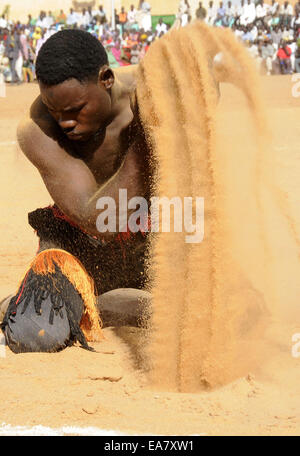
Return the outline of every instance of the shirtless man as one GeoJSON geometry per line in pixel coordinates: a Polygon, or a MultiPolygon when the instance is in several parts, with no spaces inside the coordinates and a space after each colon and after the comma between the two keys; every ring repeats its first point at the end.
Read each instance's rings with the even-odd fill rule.
{"type": "MultiPolygon", "coordinates": [[[[134,70],[112,71],[109,67],[106,53],[100,42],[88,33],[78,30],[64,30],[50,37],[40,51],[36,64],[36,72],[41,93],[31,106],[30,116],[21,122],[17,130],[18,141],[23,152],[38,170],[55,204],[51,207],[36,210],[29,215],[29,223],[36,231],[40,239],[39,255],[48,254],[42,268],[54,261],[54,270],[49,265],[47,274],[39,272],[40,263],[37,259],[28,271],[16,295],[11,300],[2,325],[8,344],[13,351],[57,351],[77,340],[87,349],[87,344],[79,325],[85,307],[80,290],[76,286],[68,266],[69,275],[64,272],[65,261],[78,260],[95,285],[95,294],[100,295],[111,290],[123,288],[142,289],[144,285],[144,262],[147,245],[146,229],[135,233],[117,233],[110,232],[98,233],[96,222],[99,212],[96,207],[99,198],[106,196],[114,198],[118,209],[119,201],[119,189],[126,189],[128,201],[135,196],[149,197],[149,171],[148,150],[140,122],[135,95],[134,70]],[[64,296],[66,288],[70,293],[64,296]]],[[[100,314],[106,325],[120,319],[122,324],[138,324],[138,307],[136,302],[124,318],[124,312],[100,305],[100,314]]]]}

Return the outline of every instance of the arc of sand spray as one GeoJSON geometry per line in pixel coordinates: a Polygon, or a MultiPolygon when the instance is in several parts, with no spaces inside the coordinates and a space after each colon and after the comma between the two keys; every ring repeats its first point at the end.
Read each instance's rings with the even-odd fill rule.
{"type": "MultiPolygon", "coordinates": [[[[221,234],[220,216],[216,203],[216,178],[214,169],[215,113],[217,92],[211,65],[212,58],[219,50],[228,55],[230,64],[224,71],[238,86],[240,76],[236,68],[236,61],[242,68],[246,58],[238,52],[240,46],[233,36],[226,35],[226,49],[221,40],[225,37],[219,32],[220,39],[204,25],[196,25],[173,31],[152,45],[139,70],[137,90],[142,118],[149,139],[152,144],[157,171],[153,189],[158,196],[202,196],[205,200],[205,240],[199,245],[185,245],[183,233],[160,233],[152,247],[150,268],[153,279],[152,287],[153,299],[153,330],[150,352],[152,363],[152,380],[163,387],[189,391],[208,384],[218,360],[212,361],[212,336],[216,325],[218,309],[222,306],[220,289],[224,284],[220,273],[222,261],[220,257],[218,244],[221,234]]],[[[250,105],[256,102],[242,85],[250,105]]],[[[242,74],[249,86],[249,76],[242,74]]]]}
{"type": "MultiPolygon", "coordinates": [[[[158,196],[185,196],[185,191],[188,185],[188,175],[182,176],[182,180],[177,180],[178,170],[185,169],[186,154],[182,136],[169,132],[176,132],[181,121],[174,113],[178,113],[177,99],[172,95],[176,89],[173,79],[169,77],[168,67],[165,57],[165,50],[164,45],[160,45],[147,56],[147,63],[140,66],[138,89],[139,104],[146,131],[151,138],[156,162],[159,163],[156,180],[153,184],[153,192],[158,196]],[[156,74],[148,69],[160,66],[160,78],[156,79],[156,74]]],[[[152,293],[154,309],[152,322],[153,332],[153,338],[150,349],[150,357],[153,364],[152,368],[153,382],[157,381],[156,374],[163,372],[165,385],[169,388],[176,388],[178,372],[177,368],[179,331],[178,319],[184,298],[184,287],[178,287],[187,271],[185,262],[186,250],[184,239],[184,233],[174,233],[160,233],[153,243],[151,255],[153,259],[151,266],[153,278],[152,293]],[[161,356],[156,356],[156,350],[162,350],[161,356]]]]}
{"type": "MultiPolygon", "coordinates": [[[[145,126],[152,124],[151,135],[159,165],[158,178],[156,189],[159,195],[204,196],[207,209],[206,216],[213,220],[212,212],[211,179],[208,177],[211,171],[207,154],[203,157],[203,150],[208,151],[210,128],[205,121],[199,121],[199,106],[205,111],[203,96],[204,90],[199,79],[199,70],[190,82],[190,71],[186,72],[184,66],[178,57],[182,52],[184,47],[180,43],[182,32],[173,31],[166,40],[161,40],[147,57],[147,64],[141,66],[139,91],[141,108],[146,119],[145,126]],[[160,66],[159,76],[149,69],[154,68],[160,66]],[[199,174],[199,168],[204,171],[199,174]]],[[[153,380],[157,381],[163,375],[165,386],[182,390],[187,388],[187,378],[192,379],[191,372],[203,357],[204,344],[195,345],[191,338],[200,333],[207,340],[209,331],[210,309],[205,303],[211,302],[211,288],[206,286],[202,287],[200,283],[211,282],[212,271],[211,266],[213,255],[209,241],[201,251],[201,259],[208,261],[199,274],[199,268],[191,267],[189,263],[192,254],[192,261],[198,258],[199,246],[192,247],[184,242],[185,236],[181,233],[161,234],[155,243],[152,253],[154,260],[153,304],[154,308],[153,327],[154,331],[150,350],[153,363],[153,380]],[[192,344],[194,350],[193,357],[187,354],[192,344]]],[[[187,54],[189,47],[185,54],[185,59],[194,70],[196,69],[187,54]]],[[[216,89],[213,83],[212,92],[216,103],[216,89]]],[[[204,54],[200,57],[206,58],[204,54]]]]}

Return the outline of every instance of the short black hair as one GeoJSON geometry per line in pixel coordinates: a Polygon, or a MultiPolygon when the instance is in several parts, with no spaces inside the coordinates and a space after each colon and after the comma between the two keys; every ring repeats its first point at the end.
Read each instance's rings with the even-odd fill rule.
{"type": "Polygon", "coordinates": [[[37,80],[48,86],[57,85],[69,79],[74,78],[81,82],[93,80],[98,77],[99,70],[103,65],[108,64],[108,58],[105,50],[100,41],[89,33],[81,30],[67,29],[56,33],[49,38],[43,45],[40,50],[36,62],[36,72],[37,80]]]}

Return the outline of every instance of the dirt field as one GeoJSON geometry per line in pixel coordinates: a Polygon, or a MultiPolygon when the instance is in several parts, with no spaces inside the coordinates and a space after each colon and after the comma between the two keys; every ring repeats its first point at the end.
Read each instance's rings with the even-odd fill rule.
{"type": "MultiPolygon", "coordinates": [[[[283,207],[288,208],[289,222],[282,221],[270,201],[270,208],[265,215],[267,222],[274,225],[274,241],[272,275],[276,301],[272,310],[272,322],[266,330],[264,355],[257,368],[215,391],[200,391],[196,394],[164,392],[150,388],[141,363],[140,335],[137,330],[125,329],[118,332],[111,328],[105,330],[106,342],[94,345],[99,353],[89,353],[76,346],[55,354],[28,354],[16,355],[1,346],[0,361],[1,403],[0,422],[13,426],[31,426],[41,425],[53,428],[65,426],[92,427],[134,435],[144,434],[157,435],[299,435],[300,427],[300,358],[292,357],[293,334],[300,333],[299,295],[300,291],[300,270],[299,262],[300,216],[299,210],[300,192],[299,177],[300,173],[299,134],[300,98],[293,98],[291,77],[276,76],[263,78],[264,94],[274,141],[274,161],[273,178],[285,199],[283,207]]],[[[38,92],[37,84],[7,87],[7,98],[0,98],[0,176],[1,193],[0,248],[0,299],[15,290],[26,266],[37,250],[37,238],[27,223],[27,212],[49,204],[51,200],[36,170],[23,157],[16,144],[16,126],[38,92]]],[[[221,122],[223,130],[219,133],[228,142],[232,133],[242,137],[243,132],[239,130],[239,115],[241,103],[237,90],[225,85],[222,89],[222,105],[224,112],[230,113],[231,134],[226,123],[221,122]]],[[[247,207],[247,195],[241,195],[247,207]]]]}

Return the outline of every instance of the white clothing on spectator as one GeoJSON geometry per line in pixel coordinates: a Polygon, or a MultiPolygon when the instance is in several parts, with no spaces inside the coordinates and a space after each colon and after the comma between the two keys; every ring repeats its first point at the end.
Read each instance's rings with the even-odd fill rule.
{"type": "Polygon", "coordinates": [[[80,14],[79,19],[79,25],[82,26],[87,27],[91,22],[91,17],[88,11],[87,10],[84,14],[82,13],[80,14]]]}
{"type": "Polygon", "coordinates": [[[275,15],[279,5],[278,2],[273,3],[275,4],[269,6],[269,10],[271,15],[275,15]]]}
{"type": "Polygon", "coordinates": [[[259,4],[256,7],[256,18],[264,18],[267,14],[267,8],[265,4],[263,2],[263,5],[259,4]]]}
{"type": "Polygon", "coordinates": [[[77,13],[73,11],[74,12],[70,13],[69,14],[67,17],[67,22],[66,20],[67,25],[73,25],[79,22],[78,14],[77,13]]]}
{"type": "Polygon", "coordinates": [[[53,17],[49,15],[50,16],[46,16],[43,21],[45,25],[45,28],[50,28],[54,23],[54,19],[53,17]]]}
{"type": "Polygon", "coordinates": [[[212,6],[207,8],[207,15],[205,19],[205,22],[209,24],[209,25],[213,25],[217,16],[217,10],[215,6],[212,6]]]}
{"type": "Polygon", "coordinates": [[[156,31],[158,34],[159,36],[162,32],[163,34],[167,33],[167,25],[164,23],[160,24],[159,22],[156,27],[156,31]]]}
{"type": "Polygon", "coordinates": [[[241,17],[240,16],[240,21],[241,25],[247,25],[251,23],[255,20],[256,16],[256,11],[254,3],[250,3],[249,5],[248,3],[244,5],[244,11],[241,17]]]}
{"type": "Polygon", "coordinates": [[[0,20],[0,28],[5,28],[7,27],[7,23],[6,19],[1,17],[0,20]]]}
{"type": "Polygon", "coordinates": [[[151,7],[149,3],[145,1],[146,2],[143,2],[141,6],[141,10],[145,13],[150,13],[151,9],[151,7]]]}
{"type": "Polygon", "coordinates": [[[280,10],[280,14],[284,15],[288,15],[292,16],[293,14],[293,8],[291,4],[288,4],[285,8],[284,3],[282,6],[281,4],[280,10]]]}
{"type": "Polygon", "coordinates": [[[235,6],[233,5],[230,7],[227,6],[225,10],[226,10],[226,16],[231,17],[235,17],[237,12],[235,6]]]}
{"type": "Polygon", "coordinates": [[[23,57],[21,53],[20,53],[18,58],[15,64],[15,69],[17,74],[20,81],[23,81],[23,72],[22,67],[23,69],[23,57]]]}
{"type": "Polygon", "coordinates": [[[134,24],[137,20],[136,17],[137,13],[136,9],[132,9],[134,10],[129,10],[127,14],[127,19],[130,24],[134,24]]]}

